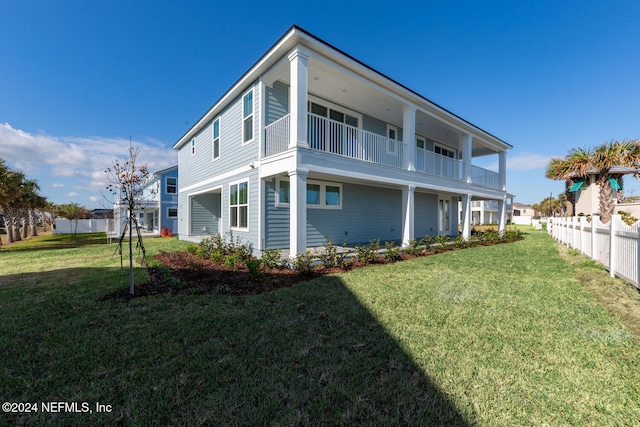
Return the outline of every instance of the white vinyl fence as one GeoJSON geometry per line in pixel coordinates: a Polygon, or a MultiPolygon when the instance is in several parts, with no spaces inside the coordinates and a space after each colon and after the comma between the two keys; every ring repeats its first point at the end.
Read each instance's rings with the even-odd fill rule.
{"type": "Polygon", "coordinates": [[[620,215],[613,215],[612,219],[606,224],[601,223],[599,216],[595,215],[588,219],[584,217],[574,217],[550,218],[548,229],[550,234],[558,241],[566,246],[578,250],[606,267],[609,271],[611,276],[618,276],[628,281],[640,289],[640,281],[638,265],[640,258],[640,244],[639,221],[630,226],[623,222],[620,215]]]}
{"type": "Polygon", "coordinates": [[[84,219],[78,220],[56,219],[53,230],[53,234],[63,234],[86,233],[106,232],[113,221],[113,219],[84,219]]]}

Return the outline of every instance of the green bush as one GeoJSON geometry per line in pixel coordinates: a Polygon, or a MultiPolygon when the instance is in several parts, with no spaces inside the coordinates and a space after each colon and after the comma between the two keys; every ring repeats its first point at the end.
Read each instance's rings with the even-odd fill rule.
{"type": "Polygon", "coordinates": [[[262,275],[264,273],[263,272],[260,268],[262,261],[257,259],[251,259],[246,261],[245,260],[245,264],[249,270],[250,276],[253,278],[255,278],[262,275]]]}
{"type": "Polygon", "coordinates": [[[380,240],[371,240],[368,245],[356,245],[355,248],[356,258],[361,262],[365,264],[373,263],[377,261],[378,257],[378,253],[380,249],[380,240]]]}
{"type": "Polygon", "coordinates": [[[276,248],[277,249],[264,249],[262,256],[262,262],[265,268],[272,269],[279,268],[283,266],[284,262],[280,254],[280,250],[276,248]]]}
{"type": "Polygon", "coordinates": [[[449,239],[447,235],[440,235],[435,238],[435,242],[437,245],[437,249],[440,250],[446,250],[449,239]]]}
{"type": "Polygon", "coordinates": [[[395,242],[387,242],[389,241],[385,242],[385,250],[384,257],[387,262],[392,262],[397,261],[401,259],[401,249],[399,246],[395,246],[395,242]]]}
{"type": "Polygon", "coordinates": [[[298,254],[294,259],[292,263],[292,269],[304,275],[310,275],[313,270],[313,266],[314,258],[309,250],[302,254],[298,254]]]}
{"type": "Polygon", "coordinates": [[[347,244],[344,240],[342,246],[343,250],[339,252],[338,248],[333,241],[327,239],[323,249],[319,255],[319,259],[324,266],[328,268],[337,267],[343,267],[346,262],[346,257],[347,253],[345,249],[347,244]]]}
{"type": "Polygon", "coordinates": [[[414,238],[410,241],[409,246],[406,247],[405,250],[406,253],[412,256],[418,256],[422,253],[423,249],[420,241],[414,238]]]}

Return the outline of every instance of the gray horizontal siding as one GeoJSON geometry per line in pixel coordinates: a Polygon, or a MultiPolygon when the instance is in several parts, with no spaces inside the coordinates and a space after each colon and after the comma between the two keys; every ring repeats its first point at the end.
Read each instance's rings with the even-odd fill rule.
{"type": "Polygon", "coordinates": [[[276,178],[265,182],[265,236],[265,247],[282,249],[289,248],[289,233],[290,219],[288,207],[276,207],[276,178]]]}
{"type": "Polygon", "coordinates": [[[436,194],[418,193],[416,191],[414,199],[415,204],[414,227],[414,234],[416,239],[421,239],[428,235],[432,236],[438,234],[438,197],[436,194]]]}
{"type": "Polygon", "coordinates": [[[283,117],[289,113],[289,86],[279,81],[275,81],[272,87],[265,87],[265,127],[283,117]]]}
{"type": "Polygon", "coordinates": [[[220,212],[221,206],[220,193],[206,193],[191,197],[191,226],[190,235],[204,235],[217,234],[219,229],[220,212]]]}

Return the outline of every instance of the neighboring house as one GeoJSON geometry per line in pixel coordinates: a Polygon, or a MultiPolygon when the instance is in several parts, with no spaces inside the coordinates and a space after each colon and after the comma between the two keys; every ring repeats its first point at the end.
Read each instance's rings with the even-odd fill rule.
{"type": "Polygon", "coordinates": [[[329,239],[337,243],[368,243],[370,239],[407,243],[427,235],[459,235],[458,224],[462,224],[462,236],[471,236],[471,200],[495,200],[498,204],[497,220],[502,230],[506,222],[506,152],[510,145],[441,107],[297,26],[292,26],[177,142],[180,190],[178,231],[181,239],[197,241],[211,234],[232,231],[234,235],[251,244],[257,252],[269,248],[288,249],[291,255],[302,253],[309,247],[321,246],[329,239]],[[497,173],[473,165],[473,158],[493,155],[500,168],[497,173]],[[462,202],[462,220],[458,218],[458,203],[462,202]]]}
{"type": "MultiPolygon", "coordinates": [[[[499,222],[500,208],[500,203],[496,200],[473,200],[471,203],[471,225],[477,225],[496,224],[499,222]]],[[[507,222],[511,221],[512,211],[511,197],[507,198],[506,215],[506,220],[507,222]]],[[[462,218],[462,203],[460,203],[460,218],[462,218]]]]}
{"type": "Polygon", "coordinates": [[[535,211],[530,205],[514,202],[513,205],[513,214],[512,221],[514,224],[531,225],[533,218],[535,215],[535,211]]]}
{"type": "MultiPolygon", "coordinates": [[[[577,179],[568,192],[573,193],[575,202],[574,215],[588,215],[599,214],[600,210],[599,205],[599,186],[596,182],[596,174],[594,173],[589,175],[586,179],[577,179]]],[[[639,219],[640,217],[640,203],[636,202],[623,202],[623,189],[615,178],[612,176],[609,180],[613,193],[616,204],[614,211],[616,214],[620,211],[624,211],[639,219]]],[[[611,170],[612,175],[629,175],[635,173],[635,169],[618,167],[611,170]]]]}
{"type": "MultiPolygon", "coordinates": [[[[155,172],[150,177],[147,183],[142,189],[140,209],[136,214],[138,220],[138,224],[143,231],[159,234],[165,227],[174,235],[178,233],[178,166],[174,166],[169,168],[155,172]]],[[[115,234],[120,235],[126,225],[127,215],[126,207],[117,203],[114,209],[115,215],[115,234]]]]}

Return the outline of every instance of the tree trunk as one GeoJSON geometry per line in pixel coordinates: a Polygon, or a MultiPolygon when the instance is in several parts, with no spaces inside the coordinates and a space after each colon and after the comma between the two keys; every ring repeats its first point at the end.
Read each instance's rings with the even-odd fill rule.
{"type": "Polygon", "coordinates": [[[5,225],[5,230],[7,237],[7,243],[12,243],[14,242],[14,238],[12,226],[13,222],[13,210],[9,208],[4,209],[4,213],[5,219],[4,217],[5,225]]]}
{"type": "Polygon", "coordinates": [[[29,226],[28,221],[28,211],[23,211],[22,213],[21,224],[21,228],[22,238],[25,239],[28,237],[28,230],[29,226]]]}
{"type": "Polygon", "coordinates": [[[35,237],[38,235],[37,232],[37,214],[35,210],[29,210],[29,219],[30,233],[30,237],[35,237]]]}
{"type": "Polygon", "coordinates": [[[602,223],[608,223],[614,213],[615,205],[613,194],[613,191],[609,182],[608,181],[608,177],[609,176],[606,175],[598,177],[599,193],[599,204],[601,219],[602,223]]]}
{"type": "Polygon", "coordinates": [[[11,227],[11,231],[13,235],[13,238],[14,242],[20,241],[22,240],[20,231],[20,214],[17,210],[13,210],[13,213],[11,227]]]}

